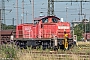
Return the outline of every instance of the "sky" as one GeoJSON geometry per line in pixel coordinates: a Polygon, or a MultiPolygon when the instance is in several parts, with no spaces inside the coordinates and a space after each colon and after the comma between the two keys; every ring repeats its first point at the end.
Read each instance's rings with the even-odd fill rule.
{"type": "MultiPolygon", "coordinates": [[[[63,20],[68,22],[72,22],[72,20],[76,20],[74,19],[79,20],[80,19],[81,20],[85,17],[83,16],[79,16],[78,13],[79,13],[81,9],[80,8],[81,4],[80,6],[80,2],[71,2],[73,3],[69,2],[54,2],[54,11],[56,12],[54,12],[57,17],[62,18],[63,18],[63,20]],[[66,13],[66,9],[67,7],[67,11],[66,13]]],[[[5,14],[5,18],[6,22],[4,22],[8,25],[12,25],[13,23],[12,22],[12,18],[15,18],[14,24],[16,25],[17,24],[16,21],[16,8],[17,10],[16,5],[16,0],[10,0],[9,2],[6,0],[5,3],[5,9],[6,7],[5,14]],[[10,11],[11,10],[13,11],[10,11]]],[[[47,15],[48,5],[48,0],[34,0],[34,17],[39,17],[41,11],[42,12],[44,13],[42,14],[46,16],[47,15]]],[[[32,19],[32,5],[30,1],[31,0],[25,0],[24,3],[24,13],[25,11],[24,16],[24,23],[29,23],[33,22],[32,19]],[[27,15],[26,17],[26,13],[27,11],[27,15]],[[27,17],[27,22],[26,20],[27,17]]],[[[83,2],[82,5],[83,6],[82,13],[87,15],[86,16],[86,17],[89,21],[90,17],[90,2],[83,2]]],[[[18,0],[18,14],[19,20],[18,18],[19,25],[21,22],[23,9],[22,8],[22,0],[18,0]]]]}

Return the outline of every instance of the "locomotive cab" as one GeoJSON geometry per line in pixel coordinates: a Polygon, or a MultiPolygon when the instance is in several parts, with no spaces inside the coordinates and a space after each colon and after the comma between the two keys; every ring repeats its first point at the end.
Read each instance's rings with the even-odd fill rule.
{"type": "Polygon", "coordinates": [[[39,17],[34,19],[34,24],[39,23],[41,21],[43,23],[58,23],[60,19],[54,16],[49,16],[45,17],[39,17]]]}
{"type": "Polygon", "coordinates": [[[57,22],[61,19],[57,19],[59,18],[49,16],[49,17],[44,18],[42,19],[42,23],[59,23],[57,22]]]}

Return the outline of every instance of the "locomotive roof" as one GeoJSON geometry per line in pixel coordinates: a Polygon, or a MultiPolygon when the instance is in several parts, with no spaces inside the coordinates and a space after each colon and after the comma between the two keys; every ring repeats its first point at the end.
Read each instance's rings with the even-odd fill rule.
{"type": "Polygon", "coordinates": [[[39,17],[33,19],[35,20],[42,20],[40,19],[51,17],[56,18],[60,20],[58,17],[54,16],[43,16],[39,17]]]}

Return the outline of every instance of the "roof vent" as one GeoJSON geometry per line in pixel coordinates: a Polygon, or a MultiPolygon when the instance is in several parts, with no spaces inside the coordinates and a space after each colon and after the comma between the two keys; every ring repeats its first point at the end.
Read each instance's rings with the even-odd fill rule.
{"type": "Polygon", "coordinates": [[[61,22],[63,22],[63,18],[61,18],[61,22]]]}

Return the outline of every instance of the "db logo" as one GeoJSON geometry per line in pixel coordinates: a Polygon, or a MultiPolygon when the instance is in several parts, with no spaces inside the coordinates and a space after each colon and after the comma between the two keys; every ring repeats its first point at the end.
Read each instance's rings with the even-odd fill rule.
{"type": "Polygon", "coordinates": [[[25,30],[31,30],[31,28],[29,27],[25,27],[25,30]]]}

